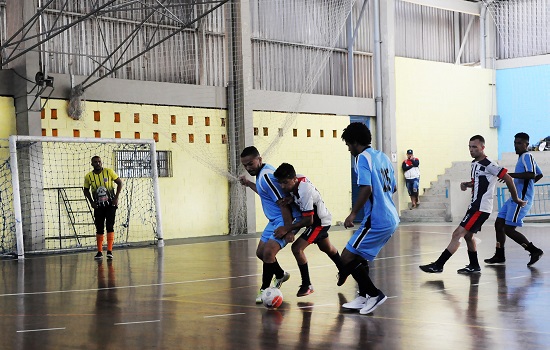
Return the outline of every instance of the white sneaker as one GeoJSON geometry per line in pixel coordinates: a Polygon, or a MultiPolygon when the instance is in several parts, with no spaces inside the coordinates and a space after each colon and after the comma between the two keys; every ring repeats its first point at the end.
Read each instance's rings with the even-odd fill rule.
{"type": "Polygon", "coordinates": [[[262,289],[260,289],[257,295],[256,300],[256,304],[261,304],[263,302],[262,299],[262,295],[264,290],[262,289]]]}
{"type": "Polygon", "coordinates": [[[364,308],[366,301],[367,303],[367,298],[362,296],[357,296],[353,301],[346,303],[343,304],[342,307],[348,309],[353,309],[360,310],[364,308]]]}
{"type": "Polygon", "coordinates": [[[275,276],[273,279],[273,287],[276,288],[280,289],[281,285],[285,282],[289,280],[290,276],[290,274],[289,273],[285,271],[283,277],[279,279],[278,280],[275,276]]]}
{"type": "Polygon", "coordinates": [[[387,296],[383,295],[385,294],[379,290],[379,295],[375,297],[373,297],[367,296],[366,301],[363,308],[360,310],[360,314],[366,315],[374,311],[376,308],[387,300],[387,296]]]}

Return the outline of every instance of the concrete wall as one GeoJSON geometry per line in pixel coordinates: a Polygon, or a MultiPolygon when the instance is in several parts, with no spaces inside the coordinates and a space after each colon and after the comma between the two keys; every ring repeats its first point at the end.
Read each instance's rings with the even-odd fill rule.
{"type": "MultiPolygon", "coordinates": [[[[398,169],[406,156],[406,149],[413,149],[416,157],[420,158],[421,179],[420,188],[430,188],[430,181],[436,180],[438,174],[444,173],[444,169],[450,167],[452,161],[471,160],[468,149],[468,140],[472,135],[481,134],[486,140],[486,153],[491,158],[496,159],[498,149],[497,138],[497,130],[489,127],[489,116],[492,110],[492,71],[449,64],[402,58],[396,58],[396,117],[397,129],[396,134],[398,154],[398,169]]],[[[404,178],[400,169],[398,175],[399,206],[401,210],[406,208],[406,203],[410,200],[406,191],[404,178]]]]}
{"type": "Polygon", "coordinates": [[[12,97],[6,97],[0,96],[0,138],[8,138],[10,135],[15,134],[16,128],[16,123],[15,112],[14,101],[12,97]]]}

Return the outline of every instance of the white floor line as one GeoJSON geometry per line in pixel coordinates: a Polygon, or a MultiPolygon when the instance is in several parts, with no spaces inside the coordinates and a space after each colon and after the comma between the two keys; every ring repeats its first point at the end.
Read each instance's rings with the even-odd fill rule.
{"type": "Polygon", "coordinates": [[[60,330],[64,330],[67,328],[63,327],[59,327],[61,328],[55,328],[39,329],[27,330],[23,330],[15,331],[18,333],[35,332],[45,331],[60,330]]]}
{"type": "Polygon", "coordinates": [[[204,316],[204,318],[208,318],[223,317],[233,316],[240,315],[244,315],[247,313],[232,313],[230,314],[224,314],[216,315],[204,316]]]}
{"type": "Polygon", "coordinates": [[[138,324],[149,323],[153,323],[160,322],[160,320],[149,320],[147,321],[140,321],[130,322],[116,323],[113,325],[125,325],[138,324]]]}

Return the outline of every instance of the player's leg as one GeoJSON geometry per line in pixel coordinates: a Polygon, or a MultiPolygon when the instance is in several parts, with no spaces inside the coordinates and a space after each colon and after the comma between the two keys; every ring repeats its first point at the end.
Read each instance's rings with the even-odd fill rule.
{"type": "Polygon", "coordinates": [[[476,274],[481,272],[477,254],[477,248],[473,233],[468,231],[464,236],[467,246],[467,251],[469,259],[469,264],[461,269],[457,270],[457,273],[464,274],[476,274]]]}
{"type": "MultiPolygon", "coordinates": [[[[273,276],[273,287],[280,288],[283,283],[287,281],[290,277],[289,273],[284,271],[276,260],[276,256],[279,251],[285,246],[287,242],[283,239],[277,239],[273,237],[269,239],[264,248],[264,266],[268,265],[268,275],[273,276]]],[[[263,285],[267,282],[267,275],[264,274],[263,285]]]]}
{"type": "Polygon", "coordinates": [[[117,207],[113,206],[110,206],[106,208],[106,218],[107,240],[107,246],[108,244],[107,253],[107,259],[112,260],[113,258],[112,249],[113,251],[114,235],[114,226],[116,214],[117,207]]]}
{"type": "Polygon", "coordinates": [[[338,269],[340,271],[343,266],[342,260],[340,255],[337,249],[331,242],[328,236],[327,237],[323,239],[318,242],[317,243],[318,248],[323,252],[333,261],[335,265],[338,269]]]}
{"type": "Polygon", "coordinates": [[[304,251],[310,244],[304,236],[309,228],[299,237],[299,238],[295,240],[291,247],[294,256],[297,262],[300,271],[302,284],[301,284],[297,293],[297,297],[305,296],[313,293],[313,289],[310,278],[307,258],[304,251]]]}
{"type": "Polygon", "coordinates": [[[519,244],[526,250],[530,253],[530,260],[527,265],[530,266],[537,262],[543,254],[543,251],[539,248],[533,245],[533,243],[528,240],[524,235],[516,230],[516,226],[508,225],[508,221],[505,227],[505,231],[506,235],[519,244]]]}
{"type": "Polygon", "coordinates": [[[257,258],[263,261],[263,252],[265,244],[266,243],[260,240],[257,247],[256,254],[257,258]]]}
{"type": "MultiPolygon", "coordinates": [[[[495,253],[493,257],[484,260],[485,263],[490,264],[501,264],[505,262],[505,249],[504,247],[506,239],[505,228],[505,218],[498,216],[495,222],[496,245],[495,249],[495,253]]],[[[499,211],[499,215],[501,215],[501,211],[499,211]]]]}
{"type": "Polygon", "coordinates": [[[385,229],[374,229],[370,228],[370,221],[367,221],[362,229],[357,230],[350,239],[342,253],[342,261],[344,265],[344,269],[351,273],[352,277],[356,280],[359,286],[359,296],[353,301],[342,306],[349,309],[360,309],[360,314],[367,314],[373,311],[384,302],[387,298],[384,293],[375,286],[369,275],[368,265],[363,264],[363,260],[373,260],[391,237],[397,228],[397,224],[385,229]]]}
{"type": "Polygon", "coordinates": [[[106,212],[105,208],[102,207],[94,209],[94,222],[96,229],[96,235],[97,253],[94,258],[97,259],[102,259],[103,255],[102,253],[103,249],[103,241],[105,224],[106,212]]]}

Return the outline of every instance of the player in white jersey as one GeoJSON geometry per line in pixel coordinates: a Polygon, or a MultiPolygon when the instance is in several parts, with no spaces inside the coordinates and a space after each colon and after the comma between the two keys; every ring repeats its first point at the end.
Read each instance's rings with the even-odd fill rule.
{"type": "Polygon", "coordinates": [[[523,219],[532,205],[534,196],[534,183],[541,179],[543,175],[541,170],[538,166],[533,157],[528,151],[529,141],[529,135],[523,132],[515,134],[514,145],[515,151],[518,156],[518,160],[515,168],[515,172],[508,174],[513,178],[519,197],[528,203],[523,207],[521,207],[510,199],[507,200],[499,211],[498,216],[495,222],[496,240],[496,249],[494,257],[483,260],[489,264],[501,264],[505,262],[505,257],[504,246],[507,236],[509,237],[530,253],[531,258],[527,265],[530,266],[537,262],[543,254],[542,250],[534,245],[522,234],[515,229],[523,225],[523,219]]]}
{"type": "Polygon", "coordinates": [[[481,135],[474,135],[469,142],[469,152],[473,159],[471,167],[471,181],[461,183],[460,185],[462,192],[468,188],[472,188],[472,199],[465,216],[459,225],[452,234],[451,242],[436,261],[426,265],[419,266],[422,271],[429,273],[439,273],[443,271],[444,265],[448,260],[458,249],[460,245],[460,239],[464,238],[467,245],[469,260],[469,264],[464,268],[457,270],[457,273],[464,274],[472,274],[481,272],[477,255],[477,249],[473,234],[478,232],[492,211],[494,190],[497,180],[500,179],[506,183],[514,202],[523,207],[527,203],[518,198],[516,190],[513,180],[507,173],[506,169],[489,160],[484,153],[485,141],[481,135]]]}
{"type": "Polygon", "coordinates": [[[335,264],[338,269],[342,267],[341,258],[337,250],[331,243],[328,236],[328,231],[331,225],[331,221],[332,217],[323,200],[319,191],[305,176],[297,175],[293,166],[287,163],[282,163],[274,173],[275,177],[284,191],[290,195],[285,202],[290,203],[292,202],[298,206],[301,212],[302,219],[291,224],[278,227],[275,231],[275,236],[282,238],[289,232],[305,227],[306,229],[292,245],[292,251],[298,264],[302,279],[302,283],[297,293],[298,297],[305,296],[311,294],[314,290],[310,280],[307,257],[303,251],[311,244],[317,244],[318,248],[326,254],[335,264]]]}
{"type": "Polygon", "coordinates": [[[338,285],[342,285],[350,273],[359,285],[359,294],[352,302],[342,304],[342,308],[360,310],[360,314],[366,314],[370,313],[387,300],[386,295],[375,286],[369,276],[368,261],[372,261],[397,229],[399,218],[392,196],[396,189],[396,182],[393,165],[385,154],[370,147],[372,137],[370,131],[364,123],[352,123],[342,132],[342,139],[346,144],[350,152],[355,158],[355,170],[357,174],[357,184],[359,188],[359,195],[344,223],[345,228],[354,227],[353,221],[360,210],[364,210],[365,215],[360,227],[353,234],[342,253],[342,259],[344,266],[339,274],[338,285]]]}
{"type": "Polygon", "coordinates": [[[275,228],[291,223],[293,219],[291,210],[288,205],[278,205],[276,202],[284,198],[284,194],[280,186],[277,182],[273,175],[274,167],[268,164],[263,163],[258,150],[253,146],[249,146],[244,149],[241,154],[241,163],[249,174],[256,177],[255,183],[242,176],[238,179],[242,185],[250,188],[260,196],[263,210],[265,215],[269,221],[264,230],[257,248],[256,254],[259,259],[263,261],[262,285],[256,297],[256,303],[262,303],[261,296],[263,291],[270,286],[272,277],[275,275],[273,285],[278,288],[286,281],[290,278],[290,274],[281,268],[276,258],[276,254],[289,242],[294,240],[294,232],[289,232],[284,238],[276,238],[274,235],[275,228]]]}

